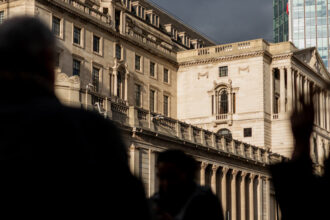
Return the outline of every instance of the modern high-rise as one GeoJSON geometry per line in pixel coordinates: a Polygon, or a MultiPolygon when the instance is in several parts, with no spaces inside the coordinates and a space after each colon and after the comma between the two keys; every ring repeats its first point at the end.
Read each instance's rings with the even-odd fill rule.
{"type": "Polygon", "coordinates": [[[287,8],[288,0],[273,0],[273,9],[274,13],[273,24],[273,31],[274,41],[275,43],[287,41],[289,40],[289,34],[288,27],[289,29],[288,20],[288,12],[287,8]]]}
{"type": "Polygon", "coordinates": [[[274,8],[274,42],[280,42],[288,40],[292,42],[300,49],[311,47],[316,47],[325,65],[329,68],[328,64],[329,62],[329,45],[330,27],[329,12],[330,0],[274,0],[273,4],[274,8]],[[289,39],[285,38],[287,30],[288,32],[289,39]],[[286,18],[288,21],[286,24],[286,18]]]}

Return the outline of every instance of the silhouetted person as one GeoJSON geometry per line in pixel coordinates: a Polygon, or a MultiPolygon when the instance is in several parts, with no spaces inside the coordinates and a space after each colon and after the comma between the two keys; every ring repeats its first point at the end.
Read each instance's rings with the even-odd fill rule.
{"type": "Polygon", "coordinates": [[[282,214],[282,219],[330,219],[330,196],[329,191],[330,187],[329,168],[329,158],[325,162],[325,172],[323,176],[317,176],[313,174],[313,165],[310,154],[310,139],[314,123],[314,105],[313,100],[308,103],[302,102],[302,109],[300,110],[295,109],[291,117],[291,125],[293,134],[295,141],[295,146],[291,161],[278,164],[271,167],[272,176],[277,198],[282,214]]]}
{"type": "Polygon", "coordinates": [[[9,213],[11,217],[40,218],[46,219],[51,217],[64,218],[115,219],[149,219],[149,211],[142,184],[132,176],[128,166],[128,161],[126,151],[117,129],[110,121],[95,113],[63,106],[54,94],[54,67],[55,41],[50,30],[40,21],[34,18],[26,17],[19,17],[5,21],[0,27],[0,178],[0,210],[3,215],[9,213]]]}
{"type": "Polygon", "coordinates": [[[178,150],[169,150],[159,154],[157,162],[157,174],[159,182],[159,192],[152,197],[150,201],[153,215],[153,219],[162,220],[191,220],[195,219],[208,220],[222,220],[223,218],[222,208],[218,199],[209,188],[199,186],[195,183],[194,179],[197,167],[196,161],[192,157],[187,155],[183,152],[178,150]]]}

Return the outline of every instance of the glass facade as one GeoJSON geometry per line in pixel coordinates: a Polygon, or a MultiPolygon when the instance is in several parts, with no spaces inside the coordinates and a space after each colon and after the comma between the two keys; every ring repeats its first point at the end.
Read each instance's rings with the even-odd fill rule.
{"type": "Polygon", "coordinates": [[[274,19],[273,20],[273,30],[274,42],[280,42],[287,41],[289,40],[288,21],[287,6],[288,0],[273,0],[274,19]]]}
{"type": "Polygon", "coordinates": [[[290,38],[297,48],[301,48],[316,47],[326,67],[328,67],[329,58],[330,20],[329,16],[330,4],[330,0],[289,0],[290,11],[290,16],[287,15],[286,10],[286,3],[288,0],[273,0],[274,12],[274,41],[277,42],[287,41],[287,39],[284,31],[283,39],[281,33],[281,24],[284,24],[283,30],[288,30],[289,25],[288,22],[282,23],[282,20],[287,21],[284,17],[290,17],[290,21],[291,26],[289,32],[290,38]],[[283,4],[285,4],[285,10],[283,5],[283,4]],[[279,8],[283,8],[280,11],[279,8]]]}

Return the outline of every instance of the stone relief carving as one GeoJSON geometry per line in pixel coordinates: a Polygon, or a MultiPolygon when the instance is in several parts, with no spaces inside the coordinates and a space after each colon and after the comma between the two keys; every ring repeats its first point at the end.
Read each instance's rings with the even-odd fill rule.
{"type": "Polygon", "coordinates": [[[63,73],[59,73],[57,74],[56,75],[56,82],[67,82],[71,83],[78,84],[80,83],[80,79],[79,76],[73,76],[69,77],[67,74],[63,73]]]}
{"type": "Polygon", "coordinates": [[[201,77],[205,77],[208,78],[209,74],[208,72],[202,73],[199,72],[198,75],[198,81],[201,77]]]}
{"type": "Polygon", "coordinates": [[[245,66],[247,67],[239,67],[238,70],[239,73],[244,72],[250,72],[250,70],[249,66],[245,66]]]}

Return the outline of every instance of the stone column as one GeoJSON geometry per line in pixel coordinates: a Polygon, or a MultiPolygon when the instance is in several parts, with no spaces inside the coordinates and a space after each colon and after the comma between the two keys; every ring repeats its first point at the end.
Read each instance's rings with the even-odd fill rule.
{"type": "Polygon", "coordinates": [[[219,166],[217,165],[212,165],[212,171],[211,184],[211,188],[214,194],[216,195],[216,173],[219,166]]]}
{"type": "Polygon", "coordinates": [[[226,179],[227,181],[226,176],[229,169],[228,167],[222,167],[221,185],[221,201],[223,208],[224,216],[226,216],[227,206],[227,194],[226,179]]]}
{"type": "Polygon", "coordinates": [[[124,93],[124,98],[127,102],[128,100],[128,74],[125,74],[125,88],[123,89],[124,93]]]}
{"type": "Polygon", "coordinates": [[[324,101],[324,92],[325,91],[321,90],[320,95],[320,118],[321,120],[320,127],[325,128],[324,117],[325,110],[324,101]]]}
{"type": "Polygon", "coordinates": [[[325,94],[326,102],[326,113],[327,121],[326,119],[327,126],[327,130],[330,130],[330,113],[329,108],[330,110],[329,101],[329,93],[327,90],[325,94]]]}
{"type": "Polygon", "coordinates": [[[287,112],[288,112],[292,111],[293,95],[292,72],[292,70],[291,65],[288,69],[287,67],[287,112]]]}
{"type": "Polygon", "coordinates": [[[283,113],[285,112],[285,81],[284,77],[285,79],[284,67],[281,67],[280,70],[280,112],[283,113]]]}
{"type": "Polygon", "coordinates": [[[262,195],[262,179],[260,175],[258,177],[257,195],[257,204],[258,208],[257,206],[258,214],[257,212],[258,220],[262,220],[263,211],[262,209],[263,205],[262,207],[263,202],[262,195]]]}
{"type": "Polygon", "coordinates": [[[265,177],[265,189],[266,187],[265,196],[266,201],[265,202],[266,206],[265,208],[264,219],[266,220],[270,220],[270,182],[269,177],[265,177]]]}
{"type": "Polygon", "coordinates": [[[200,185],[203,186],[205,185],[205,170],[208,164],[205,162],[201,162],[200,177],[200,185]]]}
{"type": "Polygon", "coordinates": [[[129,149],[130,151],[130,157],[129,164],[130,162],[130,167],[132,174],[138,177],[139,175],[139,149],[134,145],[136,144],[132,143],[129,149]]]}
{"type": "Polygon", "coordinates": [[[153,150],[149,149],[149,181],[149,196],[152,196],[155,192],[155,184],[156,174],[155,170],[156,162],[155,154],[153,150]]]}
{"type": "Polygon", "coordinates": [[[245,194],[245,182],[246,174],[248,173],[244,172],[241,172],[241,177],[242,179],[240,185],[240,198],[241,218],[239,219],[244,220],[246,220],[246,203],[245,199],[246,201],[245,194]]]}
{"type": "Polygon", "coordinates": [[[250,179],[249,188],[249,220],[253,220],[254,218],[254,186],[253,188],[254,184],[254,180],[255,174],[250,174],[249,179],[250,179]]]}
{"type": "Polygon", "coordinates": [[[232,170],[231,187],[231,218],[232,220],[236,220],[237,218],[237,214],[236,197],[236,177],[238,172],[236,171],[238,170],[232,170]]]}

